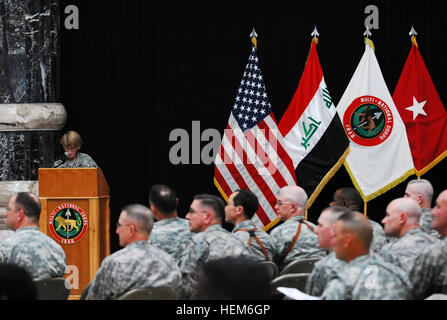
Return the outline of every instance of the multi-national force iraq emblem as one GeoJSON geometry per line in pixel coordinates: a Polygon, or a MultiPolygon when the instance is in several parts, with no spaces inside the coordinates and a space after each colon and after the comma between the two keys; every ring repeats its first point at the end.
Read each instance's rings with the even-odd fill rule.
{"type": "Polygon", "coordinates": [[[73,203],[64,203],[58,205],[51,213],[49,221],[49,228],[51,233],[56,240],[65,244],[73,244],[81,240],[87,231],[88,223],[87,216],[81,207],[73,203]]]}
{"type": "Polygon", "coordinates": [[[343,125],[348,136],[353,142],[363,146],[374,146],[382,143],[390,136],[393,128],[393,116],[391,111],[387,104],[379,98],[372,96],[362,96],[354,100],[348,108],[347,108],[343,118],[343,125]]]}

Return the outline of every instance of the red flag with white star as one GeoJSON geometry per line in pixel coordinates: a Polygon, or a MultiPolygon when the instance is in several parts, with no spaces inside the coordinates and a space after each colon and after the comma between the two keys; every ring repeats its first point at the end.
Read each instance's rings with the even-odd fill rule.
{"type": "Polygon", "coordinates": [[[404,121],[415,167],[417,176],[421,176],[447,156],[447,112],[439,96],[428,71],[424,61],[419,51],[415,37],[412,37],[412,47],[394,92],[393,99],[403,121],[404,121]]]}

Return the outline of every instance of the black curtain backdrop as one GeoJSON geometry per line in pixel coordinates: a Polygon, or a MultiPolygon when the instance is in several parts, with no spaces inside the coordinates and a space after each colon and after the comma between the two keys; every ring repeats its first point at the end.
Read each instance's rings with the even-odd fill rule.
{"type": "MultiPolygon", "coordinates": [[[[111,188],[111,226],[115,223],[122,207],[136,202],[148,205],[148,193],[152,184],[163,183],[175,187],[180,197],[179,215],[184,217],[194,194],[200,193],[219,194],[213,183],[214,166],[202,164],[172,165],[169,158],[169,151],[176,142],[169,141],[170,131],[181,127],[192,134],[192,121],[200,121],[201,132],[211,127],[222,132],[226,125],[251,48],[250,36],[253,26],[258,34],[258,55],[268,95],[276,118],[280,120],[298,85],[310,47],[311,33],[316,25],[320,34],[318,52],[327,84],[336,106],[364,53],[365,7],[371,4],[379,8],[379,29],[372,31],[378,61],[389,89],[392,95],[410,49],[409,31],[413,24],[418,34],[419,47],[443,102],[447,103],[446,55],[447,51],[447,27],[444,21],[447,7],[444,1],[300,1],[294,0],[258,1],[214,1],[196,0],[180,1],[158,0],[61,0],[61,45],[59,102],[63,103],[68,112],[68,119],[64,130],[78,130],[85,142],[81,150],[91,155],[101,167],[111,188]],[[80,13],[80,30],[64,29],[64,7],[71,4],[76,5],[80,13]]],[[[320,212],[331,201],[333,192],[340,187],[353,185],[343,166],[325,188],[309,211],[309,219],[315,223],[320,212]]],[[[402,196],[406,186],[406,181],[368,204],[368,217],[380,222],[384,215],[386,206],[392,199],[402,196]]],[[[424,176],[433,182],[436,196],[447,187],[443,180],[447,164],[446,159],[424,176]]],[[[111,231],[112,252],[119,249],[114,227],[111,231]]]]}

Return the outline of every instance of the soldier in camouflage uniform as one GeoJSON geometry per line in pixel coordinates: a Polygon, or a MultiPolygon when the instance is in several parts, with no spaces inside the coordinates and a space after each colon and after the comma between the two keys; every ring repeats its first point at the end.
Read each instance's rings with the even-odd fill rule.
{"type": "Polygon", "coordinates": [[[63,135],[61,139],[61,143],[65,151],[66,156],[65,161],[61,160],[56,160],[53,167],[64,168],[88,168],[90,167],[95,168],[99,166],[94,161],[89,155],[79,152],[79,151],[83,142],[80,136],[76,131],[70,131],[63,135]]]}
{"type": "Polygon", "coordinates": [[[330,281],[323,292],[322,299],[333,300],[382,300],[411,299],[411,285],[405,272],[401,269],[379,258],[375,254],[370,255],[370,246],[373,236],[371,223],[363,214],[353,212],[344,214],[338,219],[335,228],[336,233],[335,248],[337,258],[346,261],[347,265],[341,270],[337,272],[333,280],[330,281]]]}
{"type": "Polygon", "coordinates": [[[307,196],[305,192],[301,187],[295,186],[289,186],[281,188],[277,196],[277,203],[274,207],[278,214],[278,219],[285,222],[274,228],[270,234],[276,248],[276,254],[275,261],[281,269],[292,261],[303,258],[321,258],[326,255],[326,251],[320,248],[318,244],[318,238],[314,231],[315,225],[305,220],[304,213],[307,203],[307,196]]]}
{"type": "Polygon", "coordinates": [[[149,202],[157,222],[155,223],[148,242],[152,245],[157,247],[172,255],[178,264],[180,263],[180,256],[191,240],[191,233],[189,229],[189,224],[187,220],[177,216],[177,208],[178,200],[176,192],[168,186],[164,185],[154,185],[150,191],[149,202]]]}
{"type": "Polygon", "coordinates": [[[392,201],[386,208],[386,215],[382,222],[385,227],[385,235],[397,238],[395,242],[385,245],[382,249],[379,254],[385,261],[392,263],[396,265],[408,273],[413,268],[417,256],[430,245],[436,242],[435,238],[422,231],[419,227],[419,221],[421,214],[421,210],[417,202],[410,198],[400,198],[392,201]]]}
{"type": "Polygon", "coordinates": [[[441,236],[437,231],[432,228],[433,215],[431,213],[431,204],[433,197],[434,190],[431,184],[428,180],[422,179],[415,179],[410,181],[409,181],[406,188],[404,197],[408,197],[414,199],[419,205],[422,209],[422,213],[419,221],[420,229],[424,232],[429,234],[439,239],[441,236]]]}
{"type": "Polygon", "coordinates": [[[345,213],[352,211],[348,208],[339,206],[332,206],[322,211],[318,220],[318,224],[315,230],[319,241],[319,245],[322,249],[329,250],[330,254],[316,262],[312,271],[307,280],[305,291],[310,295],[315,296],[321,296],[326,286],[335,276],[336,272],[342,269],[346,265],[345,261],[337,259],[334,249],[335,232],[334,228],[338,218],[345,213]]]}
{"type": "Polygon", "coordinates": [[[195,196],[188,213],[185,217],[189,222],[191,232],[195,233],[192,237],[191,242],[184,252],[181,257],[180,268],[182,275],[182,280],[180,298],[186,299],[194,298],[198,284],[198,279],[197,274],[200,268],[208,261],[231,256],[236,257],[241,256],[249,256],[248,247],[232,234],[224,229],[221,225],[224,219],[224,211],[225,203],[218,197],[211,195],[204,194],[195,196]]]}
{"type": "Polygon", "coordinates": [[[40,280],[63,276],[66,268],[66,259],[64,251],[59,244],[39,230],[38,225],[41,209],[40,201],[36,195],[26,192],[21,192],[11,197],[8,204],[8,211],[6,214],[8,227],[16,231],[12,236],[0,243],[0,263],[5,263],[17,265],[25,269],[31,276],[33,280],[40,280]]]}
{"type": "Polygon", "coordinates": [[[433,209],[432,213],[434,217],[433,220],[432,227],[440,233],[442,239],[424,250],[417,258],[413,268],[410,273],[410,278],[413,284],[413,288],[414,294],[417,299],[424,299],[435,293],[440,293],[447,294],[447,190],[444,190],[438,197],[436,201],[436,205],[433,209]]]}
{"type": "Polygon", "coordinates": [[[116,231],[119,236],[120,245],[124,248],[105,258],[92,282],[91,286],[86,297],[87,300],[94,300],[117,299],[125,293],[136,288],[161,287],[169,287],[177,292],[180,282],[181,276],[180,271],[174,259],[167,253],[147,243],[150,234],[153,226],[153,215],[149,208],[138,204],[126,206],[122,211],[119,218],[116,231]]]}
{"type": "MultiPolygon", "coordinates": [[[[348,188],[347,187],[336,190],[333,196],[333,200],[330,204],[330,206],[336,205],[340,206],[344,206],[351,209],[352,211],[362,213],[363,200],[362,200],[361,196],[357,190],[353,188],[348,188]]],[[[373,238],[372,242],[370,246],[370,250],[374,253],[378,253],[382,248],[386,244],[390,241],[390,238],[387,238],[381,225],[373,220],[369,219],[373,229],[373,238]]]]}
{"type": "Polygon", "coordinates": [[[248,190],[237,190],[229,197],[227,206],[225,208],[225,221],[234,225],[235,226],[232,233],[248,246],[252,259],[259,261],[271,261],[275,254],[275,246],[269,234],[262,230],[257,228],[251,219],[257,211],[259,204],[259,202],[255,194],[248,190]]]}

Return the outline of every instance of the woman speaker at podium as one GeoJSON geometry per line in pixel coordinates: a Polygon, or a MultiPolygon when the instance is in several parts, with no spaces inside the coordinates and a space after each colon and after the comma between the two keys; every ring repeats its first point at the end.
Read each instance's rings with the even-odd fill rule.
{"type": "Polygon", "coordinates": [[[61,168],[87,168],[91,167],[94,168],[98,167],[95,161],[87,154],[79,152],[80,149],[83,142],[81,136],[77,132],[73,131],[69,131],[63,135],[60,141],[62,146],[65,151],[63,159],[56,160],[54,163],[54,167],[61,168]]]}

